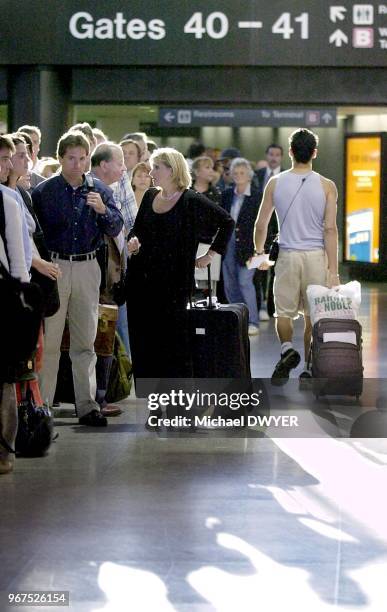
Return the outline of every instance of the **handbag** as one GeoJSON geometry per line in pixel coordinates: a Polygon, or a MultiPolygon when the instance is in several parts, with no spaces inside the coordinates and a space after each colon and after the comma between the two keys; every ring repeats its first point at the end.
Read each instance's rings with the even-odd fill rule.
{"type": "Polygon", "coordinates": [[[127,354],[123,343],[118,333],[116,331],[115,338],[114,349],[106,397],[106,401],[110,403],[120,401],[126,399],[130,392],[131,387],[132,365],[130,360],[127,354]]]}
{"type": "MultiPolygon", "coordinates": [[[[57,280],[49,277],[43,274],[34,268],[31,268],[31,280],[40,286],[44,299],[44,317],[50,317],[57,313],[60,307],[60,300],[57,280]]],[[[52,260],[44,239],[44,235],[41,229],[37,218],[35,218],[36,226],[37,228],[33,236],[34,242],[41,258],[46,261],[51,262],[52,260]]]]}
{"type": "Polygon", "coordinates": [[[10,446],[0,432],[0,445],[9,452],[18,456],[29,457],[36,457],[45,455],[52,441],[58,437],[53,435],[53,419],[48,409],[43,406],[37,406],[31,389],[27,382],[25,387],[21,384],[20,393],[20,398],[18,402],[18,425],[15,443],[15,450],[10,446]]]}
{"type": "Polygon", "coordinates": [[[107,357],[113,355],[115,335],[118,317],[118,309],[117,305],[105,304],[99,304],[97,336],[96,336],[94,346],[95,351],[98,356],[107,357]]]}
{"type": "Polygon", "coordinates": [[[275,238],[273,240],[270,246],[269,253],[269,260],[275,262],[277,261],[279,254],[279,234],[277,234],[275,238]]]}
{"type": "MultiPolygon", "coordinates": [[[[57,280],[48,277],[40,272],[35,268],[31,268],[31,280],[39,286],[42,292],[44,299],[44,317],[48,317],[52,316],[58,312],[60,305],[60,301],[57,280]]],[[[40,225],[39,221],[33,208],[30,196],[22,187],[17,187],[23,199],[25,205],[32,217],[36,225],[36,229],[33,235],[33,240],[41,258],[46,261],[51,262],[51,257],[46,245],[43,232],[40,225]]]]}
{"type": "Polygon", "coordinates": [[[50,317],[57,313],[60,307],[60,301],[57,280],[44,275],[34,268],[31,268],[31,281],[37,284],[41,289],[44,299],[44,318],[50,317]]]}
{"type": "Polygon", "coordinates": [[[17,379],[16,373],[20,367],[20,363],[30,359],[37,345],[41,323],[43,318],[44,306],[43,296],[39,287],[34,283],[25,283],[11,276],[4,266],[0,261],[0,294],[2,298],[0,302],[0,320],[2,324],[2,350],[0,354],[0,381],[11,383],[17,379]]]}
{"type": "MultiPolygon", "coordinates": [[[[269,250],[269,260],[275,262],[277,261],[279,254],[279,238],[280,234],[279,231],[272,241],[269,250]]],[[[290,209],[304,184],[308,177],[302,179],[301,185],[298,188],[291,201],[286,212],[283,220],[281,225],[281,229],[283,229],[284,224],[290,209]]]]}
{"type": "Polygon", "coordinates": [[[21,399],[18,405],[18,426],[15,444],[15,449],[16,455],[28,457],[35,457],[45,455],[53,439],[53,419],[49,411],[46,407],[36,405],[30,386],[26,382],[26,388],[21,390],[21,399]]]}

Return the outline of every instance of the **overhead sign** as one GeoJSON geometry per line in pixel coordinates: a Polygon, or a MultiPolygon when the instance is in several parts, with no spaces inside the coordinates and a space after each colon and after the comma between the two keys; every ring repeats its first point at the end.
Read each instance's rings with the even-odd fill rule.
{"type": "Polygon", "coordinates": [[[346,248],[345,259],[349,261],[356,261],[372,263],[379,263],[380,223],[381,176],[381,136],[359,136],[346,137],[346,190],[345,209],[346,231],[346,248]]]}
{"type": "Polygon", "coordinates": [[[337,118],[336,109],[326,108],[273,108],[257,109],[211,108],[193,107],[186,107],[163,108],[159,109],[159,127],[187,127],[210,126],[270,126],[274,127],[289,126],[324,127],[335,127],[337,118]]]}
{"type": "Polygon", "coordinates": [[[0,26],[0,64],[122,65],[164,65],[205,66],[224,65],[255,66],[385,66],[387,62],[387,3],[378,1],[356,4],[349,0],[336,1],[307,0],[273,0],[269,2],[257,0],[160,0],[153,2],[114,0],[103,2],[92,0],[48,0],[25,0],[22,11],[16,0],[1,0],[2,18],[0,26]]]}

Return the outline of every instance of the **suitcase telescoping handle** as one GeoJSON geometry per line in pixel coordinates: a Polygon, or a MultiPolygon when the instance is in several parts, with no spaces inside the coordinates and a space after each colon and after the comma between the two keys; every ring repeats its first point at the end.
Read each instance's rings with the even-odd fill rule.
{"type": "Polygon", "coordinates": [[[216,309],[216,305],[213,303],[212,296],[211,278],[210,263],[207,267],[208,287],[208,298],[204,300],[201,300],[195,304],[192,303],[192,294],[189,295],[189,304],[191,309],[198,308],[196,307],[205,308],[208,310],[216,309]]]}
{"type": "Polygon", "coordinates": [[[212,295],[211,276],[211,264],[208,264],[207,267],[208,288],[208,309],[214,309],[217,307],[213,304],[212,295]]]}

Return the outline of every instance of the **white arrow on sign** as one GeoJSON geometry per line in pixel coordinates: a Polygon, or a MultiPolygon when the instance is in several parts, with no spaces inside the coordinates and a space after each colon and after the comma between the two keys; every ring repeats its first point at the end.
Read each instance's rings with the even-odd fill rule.
{"type": "Polygon", "coordinates": [[[322,119],[326,125],[327,124],[330,123],[333,118],[331,114],[327,112],[322,115],[322,119]]]}
{"type": "Polygon", "coordinates": [[[338,29],[330,36],[329,41],[330,44],[334,43],[336,47],[341,47],[343,43],[346,44],[348,43],[348,38],[345,33],[338,29]]]}
{"type": "Polygon", "coordinates": [[[345,18],[345,14],[347,10],[345,7],[341,6],[331,6],[330,9],[330,19],[334,24],[338,20],[344,20],[345,18]]]}
{"type": "Polygon", "coordinates": [[[175,114],[169,112],[164,115],[164,119],[168,122],[172,122],[175,118],[175,114]]]}

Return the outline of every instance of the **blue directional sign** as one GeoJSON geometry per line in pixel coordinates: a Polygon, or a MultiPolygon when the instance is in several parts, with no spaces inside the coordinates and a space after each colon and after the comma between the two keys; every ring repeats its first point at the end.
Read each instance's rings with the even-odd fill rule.
{"type": "Polygon", "coordinates": [[[229,126],[233,127],[248,126],[267,126],[276,127],[287,126],[324,127],[336,127],[337,121],[337,113],[335,108],[262,108],[254,109],[203,107],[185,107],[161,108],[159,112],[159,127],[188,127],[211,126],[229,126]]]}

